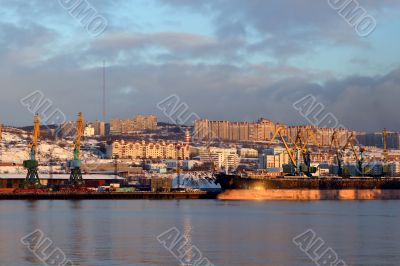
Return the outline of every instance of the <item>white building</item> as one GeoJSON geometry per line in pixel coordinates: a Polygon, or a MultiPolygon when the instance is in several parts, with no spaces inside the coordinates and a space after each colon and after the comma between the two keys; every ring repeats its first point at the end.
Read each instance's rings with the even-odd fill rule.
{"type": "Polygon", "coordinates": [[[225,148],[211,147],[208,149],[204,147],[199,149],[199,153],[200,159],[203,162],[213,162],[214,166],[215,167],[219,169],[223,169],[222,168],[231,170],[236,169],[239,163],[239,156],[238,156],[236,148],[225,148]]]}
{"type": "Polygon", "coordinates": [[[259,168],[261,169],[274,170],[278,169],[282,169],[284,164],[288,164],[289,162],[289,156],[286,151],[287,150],[280,148],[282,147],[277,147],[275,148],[265,149],[261,155],[260,153],[259,160],[259,168]]]}
{"type": "Polygon", "coordinates": [[[88,124],[84,129],[84,136],[87,137],[91,137],[95,135],[95,128],[90,124],[88,124]]]}
{"type": "Polygon", "coordinates": [[[240,158],[257,158],[258,156],[258,151],[256,149],[246,148],[240,148],[238,151],[240,158]]]}

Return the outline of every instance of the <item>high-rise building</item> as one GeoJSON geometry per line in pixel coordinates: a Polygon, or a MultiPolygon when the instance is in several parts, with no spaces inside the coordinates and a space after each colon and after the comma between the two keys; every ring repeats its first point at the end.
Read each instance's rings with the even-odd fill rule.
{"type": "Polygon", "coordinates": [[[211,121],[205,119],[201,120],[196,120],[195,125],[194,138],[200,141],[216,140],[227,141],[266,141],[271,140],[274,134],[278,128],[283,128],[282,135],[290,142],[295,140],[299,130],[302,130],[311,143],[311,136],[307,136],[312,132],[318,145],[325,146],[330,146],[332,136],[334,132],[336,132],[339,143],[345,145],[348,138],[353,132],[347,129],[322,128],[315,126],[308,125],[306,126],[288,126],[284,124],[276,124],[269,120],[265,119],[261,119],[256,122],[241,122],[219,121],[211,121]]]}
{"type": "Polygon", "coordinates": [[[105,136],[105,123],[104,121],[100,121],[96,120],[96,121],[92,123],[95,132],[93,133],[97,136],[105,136]]]}
{"type": "Polygon", "coordinates": [[[111,119],[110,122],[110,134],[115,134],[113,135],[122,134],[128,134],[133,133],[137,131],[148,130],[153,130],[157,129],[157,117],[152,115],[146,116],[142,115],[138,115],[132,119],[111,119]]]}
{"type": "Polygon", "coordinates": [[[261,119],[257,122],[241,122],[219,121],[210,121],[205,119],[203,120],[195,120],[195,132],[194,137],[198,140],[208,140],[217,139],[225,141],[263,141],[270,139],[273,135],[275,131],[276,127],[272,121],[265,119],[261,119]]]}

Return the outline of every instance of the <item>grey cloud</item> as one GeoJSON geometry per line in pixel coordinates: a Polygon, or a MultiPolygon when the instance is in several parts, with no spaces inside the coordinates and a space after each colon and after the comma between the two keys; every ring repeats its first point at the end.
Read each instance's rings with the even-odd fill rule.
{"type": "MultiPolygon", "coordinates": [[[[248,52],[264,52],[269,51],[276,56],[289,56],[301,54],[310,51],[320,44],[362,46],[368,45],[365,39],[360,38],[350,26],[329,5],[327,1],[313,0],[308,1],[276,0],[269,1],[261,0],[248,1],[236,0],[216,0],[194,1],[170,0],[158,0],[164,4],[182,8],[189,9],[193,12],[204,12],[205,9],[213,15],[217,35],[224,38],[227,34],[240,36],[245,34],[250,35],[252,30],[258,33],[262,39],[248,45],[248,52]]],[[[361,6],[370,13],[382,20],[386,18],[386,11],[392,8],[400,8],[400,3],[394,0],[374,1],[360,1],[361,6]]]]}

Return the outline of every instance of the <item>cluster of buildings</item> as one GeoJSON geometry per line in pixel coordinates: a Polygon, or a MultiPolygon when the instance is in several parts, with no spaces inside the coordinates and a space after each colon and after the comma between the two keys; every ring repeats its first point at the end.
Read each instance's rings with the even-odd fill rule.
{"type": "Polygon", "coordinates": [[[168,142],[162,141],[158,142],[136,141],[126,141],[122,140],[120,141],[114,141],[106,145],[107,155],[108,158],[131,159],[177,159],[186,160],[190,158],[189,149],[189,143],[168,142]]]}
{"type": "MultiPolygon", "coordinates": [[[[97,121],[91,122],[87,122],[84,129],[84,136],[88,137],[97,136],[104,136],[108,135],[107,124],[103,121],[95,120],[97,121]]],[[[60,128],[56,130],[63,136],[74,136],[76,132],[76,122],[74,121],[69,121],[60,125],[60,128]]]]}
{"type": "MultiPolygon", "coordinates": [[[[139,131],[150,130],[157,130],[157,117],[153,115],[138,115],[131,119],[111,119],[109,124],[103,121],[87,122],[84,128],[84,136],[88,137],[99,136],[118,135],[131,134],[139,131]]],[[[57,133],[61,132],[62,136],[70,136],[75,135],[76,122],[72,121],[68,121],[60,125],[57,133]]]]}
{"type": "Polygon", "coordinates": [[[200,120],[196,120],[194,127],[194,138],[198,140],[207,140],[218,139],[224,141],[261,141],[266,140],[272,138],[276,128],[276,125],[272,121],[265,119],[261,119],[256,122],[242,122],[220,121],[212,121],[205,119],[200,120]]]}
{"type": "Polygon", "coordinates": [[[345,142],[350,135],[355,132],[345,129],[322,128],[315,126],[289,126],[277,123],[276,124],[269,120],[263,118],[255,122],[241,122],[219,121],[212,121],[205,119],[195,121],[194,132],[194,138],[200,141],[205,140],[216,140],[236,142],[249,141],[268,141],[272,139],[277,129],[280,128],[283,135],[289,139],[295,139],[299,129],[303,130],[307,134],[313,134],[319,145],[324,146],[330,146],[332,135],[336,130],[337,137],[340,142],[345,142]]]}
{"type": "Polygon", "coordinates": [[[137,132],[137,131],[148,130],[156,130],[157,128],[157,117],[153,115],[138,115],[131,119],[111,119],[110,122],[110,134],[113,135],[131,134],[137,132]]]}

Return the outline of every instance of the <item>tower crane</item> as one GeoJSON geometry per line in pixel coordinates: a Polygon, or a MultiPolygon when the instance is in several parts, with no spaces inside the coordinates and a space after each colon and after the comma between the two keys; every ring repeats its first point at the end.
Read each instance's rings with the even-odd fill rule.
{"type": "Polygon", "coordinates": [[[29,160],[25,160],[23,163],[24,168],[28,169],[27,175],[25,181],[25,185],[30,186],[40,186],[40,181],[38,173],[38,161],[36,160],[38,144],[40,136],[40,122],[38,113],[35,114],[33,132],[31,144],[28,146],[30,147],[29,160]]]}
{"type": "Polygon", "coordinates": [[[83,126],[83,116],[81,112],[78,115],[78,119],[76,123],[76,135],[74,143],[73,159],[69,161],[68,162],[68,167],[71,171],[70,175],[70,179],[69,181],[71,186],[81,186],[83,183],[83,179],[81,169],[80,153],[81,145],[81,139],[83,135],[84,131],[83,126]]]}

